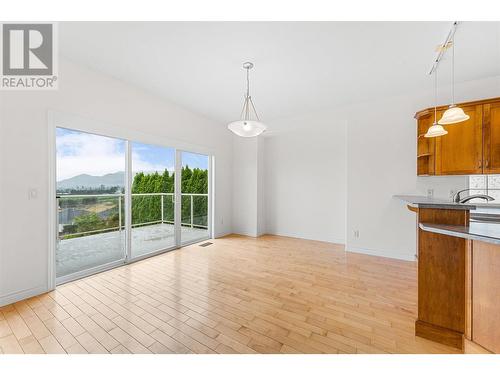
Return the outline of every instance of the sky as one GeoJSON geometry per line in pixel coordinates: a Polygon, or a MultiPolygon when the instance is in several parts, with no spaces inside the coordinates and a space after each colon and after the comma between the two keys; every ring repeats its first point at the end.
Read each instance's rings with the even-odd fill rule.
{"type": "MultiPolygon", "coordinates": [[[[125,154],[126,144],[124,140],[60,128],[56,128],[57,159],[57,181],[59,181],[82,174],[87,174],[95,176],[100,176],[125,170],[125,154]]],[[[133,174],[140,172],[150,173],[156,171],[162,172],[166,169],[174,172],[175,162],[175,149],[132,142],[132,166],[133,174]]],[[[208,169],[208,156],[186,152],[182,152],[182,165],[193,168],[208,169]]]]}

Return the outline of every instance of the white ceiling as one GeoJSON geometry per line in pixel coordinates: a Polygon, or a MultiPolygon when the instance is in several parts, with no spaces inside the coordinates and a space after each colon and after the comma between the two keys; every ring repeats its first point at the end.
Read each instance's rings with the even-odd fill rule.
{"type": "MultiPolygon", "coordinates": [[[[247,60],[254,62],[256,67],[251,71],[251,93],[260,116],[265,121],[332,107],[385,95],[391,95],[430,88],[427,73],[436,54],[435,47],[444,41],[452,22],[186,22],[116,22],[90,23],[64,22],[59,25],[60,53],[65,57],[158,94],[188,109],[223,123],[236,119],[240,113],[245,87],[245,73],[241,66],[247,60]]],[[[500,75],[500,23],[465,22],[460,25],[456,35],[456,80],[463,81],[500,75]]],[[[441,68],[442,82],[449,81],[449,60],[441,68]]]]}

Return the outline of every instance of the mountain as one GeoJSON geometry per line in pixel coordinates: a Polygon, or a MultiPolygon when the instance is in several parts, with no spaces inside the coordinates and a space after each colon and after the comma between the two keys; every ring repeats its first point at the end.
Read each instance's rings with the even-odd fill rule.
{"type": "Polygon", "coordinates": [[[125,172],[115,172],[117,173],[112,173],[101,176],[94,176],[86,174],[82,174],[63,180],[57,182],[57,190],[62,189],[60,190],[69,189],[86,188],[93,189],[101,187],[103,185],[106,187],[111,187],[118,186],[123,187],[125,182],[125,172]]]}

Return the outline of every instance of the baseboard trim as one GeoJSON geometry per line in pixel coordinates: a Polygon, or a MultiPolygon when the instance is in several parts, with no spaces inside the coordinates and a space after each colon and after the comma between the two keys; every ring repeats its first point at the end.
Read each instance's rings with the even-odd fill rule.
{"type": "Polygon", "coordinates": [[[345,240],[343,239],[333,239],[317,238],[313,238],[309,236],[302,235],[298,235],[284,232],[273,232],[267,231],[261,234],[264,235],[273,235],[283,237],[294,238],[313,241],[324,242],[338,245],[342,245],[345,246],[345,240]]]}
{"type": "Polygon", "coordinates": [[[47,286],[41,286],[37,287],[24,290],[11,293],[0,297],[0,307],[14,303],[29,298],[48,292],[47,286]]]}
{"type": "Polygon", "coordinates": [[[218,233],[215,235],[214,236],[215,239],[220,238],[226,237],[227,236],[233,234],[233,232],[229,231],[224,231],[226,232],[222,232],[218,233]]]}
{"type": "Polygon", "coordinates": [[[257,237],[256,233],[241,231],[234,231],[228,235],[236,235],[248,237],[257,238],[257,237]]]}
{"type": "Polygon", "coordinates": [[[464,334],[460,332],[456,331],[419,320],[415,321],[415,335],[417,336],[446,345],[462,350],[464,349],[464,334]]]}
{"type": "Polygon", "coordinates": [[[494,354],[494,353],[486,349],[480,345],[474,342],[467,339],[464,339],[464,353],[467,354],[494,354]]]}
{"type": "Polygon", "coordinates": [[[346,251],[350,252],[363,254],[367,255],[383,257],[387,258],[396,259],[407,261],[414,261],[416,260],[414,255],[410,255],[401,253],[396,253],[379,250],[365,248],[349,246],[350,245],[346,246],[346,251]]]}

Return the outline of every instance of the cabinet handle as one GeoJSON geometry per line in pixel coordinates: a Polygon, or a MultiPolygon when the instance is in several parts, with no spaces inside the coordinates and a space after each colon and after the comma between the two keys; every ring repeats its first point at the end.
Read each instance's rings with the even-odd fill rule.
{"type": "Polygon", "coordinates": [[[486,160],[485,165],[486,168],[489,168],[489,160],[486,160]]]}

